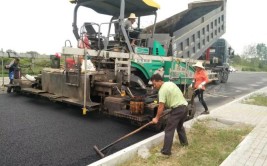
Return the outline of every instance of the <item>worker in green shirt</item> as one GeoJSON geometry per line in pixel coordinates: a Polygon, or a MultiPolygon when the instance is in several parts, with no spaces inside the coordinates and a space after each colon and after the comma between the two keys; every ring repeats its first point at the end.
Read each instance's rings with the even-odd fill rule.
{"type": "Polygon", "coordinates": [[[171,151],[175,129],[176,129],[179,137],[180,142],[182,146],[187,146],[188,144],[186,133],[183,124],[186,119],[187,115],[187,112],[186,107],[188,104],[181,91],[177,85],[172,82],[164,82],[162,77],[158,74],[154,74],[150,79],[154,87],[155,88],[159,90],[158,94],[159,98],[159,104],[157,112],[157,115],[152,120],[153,123],[156,124],[158,123],[159,119],[163,112],[166,108],[170,108],[171,110],[170,115],[167,120],[167,123],[165,129],[165,135],[163,149],[162,147],[161,153],[164,155],[171,155],[171,151]]]}

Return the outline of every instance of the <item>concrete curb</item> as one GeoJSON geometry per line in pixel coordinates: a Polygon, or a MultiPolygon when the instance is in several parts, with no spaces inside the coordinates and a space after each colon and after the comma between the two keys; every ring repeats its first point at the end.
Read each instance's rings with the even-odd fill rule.
{"type": "MultiPolygon", "coordinates": [[[[135,144],[115,153],[91,164],[88,166],[114,166],[122,164],[132,158],[136,155],[139,149],[144,148],[144,147],[149,149],[150,148],[163,142],[164,136],[164,131],[160,133],[155,135],[142,141],[135,144]]],[[[209,115],[201,115],[196,118],[195,118],[184,123],[184,127],[189,130],[195,122],[204,120],[209,119],[210,119],[227,124],[232,124],[239,123],[238,121],[234,121],[220,118],[212,117],[212,112],[217,111],[218,111],[224,107],[225,107],[236,102],[238,102],[254,94],[259,93],[264,90],[267,86],[265,87],[260,89],[254,92],[252,92],[246,95],[232,101],[224,105],[217,108],[213,109],[209,115]]]]}
{"type": "Polygon", "coordinates": [[[119,165],[127,161],[137,154],[138,150],[145,147],[145,148],[149,148],[148,149],[162,142],[164,138],[164,132],[162,132],[160,133],[155,135],[142,141],[135,144],[124,149],[113,154],[102,159],[91,164],[89,165],[92,166],[114,166],[119,165]]]}

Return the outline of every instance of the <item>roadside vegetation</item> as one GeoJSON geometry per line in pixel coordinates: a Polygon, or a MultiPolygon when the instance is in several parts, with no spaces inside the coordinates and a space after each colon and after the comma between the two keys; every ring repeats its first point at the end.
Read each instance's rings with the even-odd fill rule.
{"type": "Polygon", "coordinates": [[[267,106],[267,98],[266,94],[258,94],[254,95],[243,101],[243,103],[248,104],[256,105],[261,106],[267,106]]]}
{"type": "Polygon", "coordinates": [[[232,59],[233,63],[233,65],[237,70],[241,71],[245,71],[260,72],[267,72],[267,60],[265,61],[266,60],[261,60],[258,58],[253,58],[247,59],[243,57],[241,57],[237,55],[238,56],[236,56],[232,59]]]}
{"type": "Polygon", "coordinates": [[[173,145],[172,154],[170,157],[165,157],[159,156],[159,152],[162,146],[160,145],[155,147],[150,150],[151,156],[146,159],[137,156],[132,160],[121,165],[134,166],[163,166],[195,166],[204,165],[211,166],[220,165],[227,157],[237,146],[252,129],[252,127],[243,124],[228,126],[230,125],[217,125],[220,123],[214,121],[208,120],[204,120],[206,121],[196,122],[187,134],[188,135],[189,145],[188,147],[182,147],[176,141],[173,145]]]}
{"type": "MultiPolygon", "coordinates": [[[[36,59],[28,58],[18,58],[20,59],[20,63],[21,73],[24,74],[28,74],[32,75],[35,74],[35,75],[40,73],[44,67],[47,67],[51,65],[51,61],[49,57],[49,56],[46,58],[34,58],[36,59]]],[[[4,59],[3,57],[3,64],[4,66],[9,64],[13,59],[14,58],[9,58],[5,57],[4,59]]],[[[5,77],[8,76],[8,69],[4,69],[3,72],[5,77]]],[[[2,76],[2,60],[1,58],[0,65],[0,76],[2,76]]]]}
{"type": "Polygon", "coordinates": [[[249,45],[246,47],[245,47],[242,55],[236,55],[231,59],[231,63],[234,67],[240,71],[249,71],[258,72],[262,71],[267,72],[267,46],[263,43],[259,43],[254,45],[249,45]]]}

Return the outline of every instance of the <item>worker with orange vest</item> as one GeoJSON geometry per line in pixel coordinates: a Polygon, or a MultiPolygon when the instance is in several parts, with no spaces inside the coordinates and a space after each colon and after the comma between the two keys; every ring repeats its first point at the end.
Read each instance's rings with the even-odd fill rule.
{"type": "Polygon", "coordinates": [[[207,73],[205,69],[202,64],[200,61],[193,65],[192,66],[196,67],[196,70],[194,76],[194,80],[193,80],[191,85],[189,85],[195,89],[194,92],[193,99],[197,95],[200,102],[203,106],[205,110],[200,114],[209,114],[208,108],[206,102],[204,100],[203,94],[206,88],[205,87],[205,86],[209,81],[207,73]],[[194,87],[193,85],[194,83],[194,87]]]}

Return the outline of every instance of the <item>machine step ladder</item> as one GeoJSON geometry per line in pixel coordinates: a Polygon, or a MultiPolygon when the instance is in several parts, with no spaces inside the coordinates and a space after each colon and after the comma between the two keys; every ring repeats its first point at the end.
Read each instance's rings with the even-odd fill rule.
{"type": "Polygon", "coordinates": [[[66,64],[65,69],[66,69],[65,72],[65,84],[72,86],[74,86],[79,87],[80,83],[81,70],[80,66],[82,65],[79,64],[71,66],[66,64]]]}
{"type": "Polygon", "coordinates": [[[122,72],[123,74],[123,78],[124,80],[122,81],[129,82],[130,82],[131,65],[131,60],[128,58],[116,58],[115,61],[115,76],[119,75],[118,74],[118,72],[122,72]]]}

